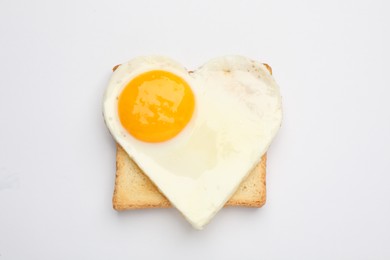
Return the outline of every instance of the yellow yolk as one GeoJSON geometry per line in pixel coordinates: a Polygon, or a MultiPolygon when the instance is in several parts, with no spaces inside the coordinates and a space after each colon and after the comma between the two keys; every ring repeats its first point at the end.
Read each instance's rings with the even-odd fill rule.
{"type": "Polygon", "coordinates": [[[195,104],[194,95],[189,85],[181,78],[169,72],[165,71],[156,70],[141,74],[130,81],[119,96],[118,105],[118,112],[121,123],[126,130],[133,136],[141,141],[150,142],[160,142],[168,140],[179,134],[191,119],[194,109],[195,104]]]}

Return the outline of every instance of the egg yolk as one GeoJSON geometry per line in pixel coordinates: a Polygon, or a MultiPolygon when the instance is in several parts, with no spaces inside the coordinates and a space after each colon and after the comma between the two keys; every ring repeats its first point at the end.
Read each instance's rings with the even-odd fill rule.
{"type": "Polygon", "coordinates": [[[194,95],[189,85],[181,78],[176,75],[166,71],[157,70],[144,73],[137,76],[128,83],[120,95],[118,102],[118,112],[121,123],[126,130],[133,136],[141,141],[150,142],[162,142],[171,139],[181,132],[191,119],[194,109],[195,104],[194,95]]]}

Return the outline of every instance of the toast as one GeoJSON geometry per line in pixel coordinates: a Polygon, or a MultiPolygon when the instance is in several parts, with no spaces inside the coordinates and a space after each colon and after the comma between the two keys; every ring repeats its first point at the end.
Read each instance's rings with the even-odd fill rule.
{"type": "MultiPolygon", "coordinates": [[[[168,208],[172,206],[168,199],[164,195],[160,193],[158,189],[121,147],[118,143],[117,145],[116,164],[116,175],[114,192],[113,197],[113,209],[118,210],[153,208],[168,208]]],[[[262,207],[266,201],[266,154],[265,154],[240,185],[234,194],[227,202],[224,206],[262,207]]],[[[270,66],[264,64],[270,72],[272,75],[272,70],[270,66]]],[[[115,71],[119,64],[112,69],[115,71]]]]}

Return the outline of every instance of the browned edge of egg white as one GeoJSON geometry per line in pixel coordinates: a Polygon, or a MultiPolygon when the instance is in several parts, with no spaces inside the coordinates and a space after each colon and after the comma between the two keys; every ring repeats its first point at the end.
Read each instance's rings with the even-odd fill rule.
{"type": "MultiPolygon", "coordinates": [[[[271,65],[270,67],[267,63],[263,63],[263,65],[267,68],[270,73],[271,74],[272,74],[272,70],[271,65]]],[[[119,65],[114,66],[112,69],[113,72],[117,70],[116,69],[122,64],[117,64],[119,65]]],[[[189,73],[191,73],[194,71],[189,71],[189,73]]]]}

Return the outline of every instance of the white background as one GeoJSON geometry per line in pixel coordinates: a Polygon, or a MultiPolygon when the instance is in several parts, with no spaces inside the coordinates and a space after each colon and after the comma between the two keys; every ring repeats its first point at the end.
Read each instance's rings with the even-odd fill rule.
{"type": "Polygon", "coordinates": [[[390,259],[390,28],[389,1],[199,1],[132,1],[124,0],[102,1],[39,1],[1,0],[0,5],[0,259],[153,259],[315,259],[390,259]],[[173,209],[142,210],[119,213],[113,210],[111,202],[114,184],[115,160],[115,145],[102,119],[102,98],[113,66],[134,57],[148,54],[162,54],[177,60],[192,70],[213,57],[230,54],[239,54],[271,64],[283,95],[284,117],[283,125],[268,154],[267,203],[262,209],[224,208],[203,231],[196,231],[173,209]]]}

